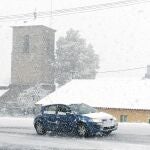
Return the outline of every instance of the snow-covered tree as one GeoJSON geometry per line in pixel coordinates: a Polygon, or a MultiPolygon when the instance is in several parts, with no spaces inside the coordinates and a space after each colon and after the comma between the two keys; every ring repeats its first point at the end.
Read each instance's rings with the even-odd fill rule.
{"type": "Polygon", "coordinates": [[[94,50],[91,44],[87,45],[85,39],[81,38],[79,32],[75,30],[71,29],[66,33],[66,36],[64,37],[60,37],[57,42],[56,57],[56,83],[58,83],[58,85],[62,85],[69,81],[73,78],[84,79],[88,79],[95,78],[96,74],[96,71],[99,67],[99,58],[97,54],[95,54],[94,50]]]}

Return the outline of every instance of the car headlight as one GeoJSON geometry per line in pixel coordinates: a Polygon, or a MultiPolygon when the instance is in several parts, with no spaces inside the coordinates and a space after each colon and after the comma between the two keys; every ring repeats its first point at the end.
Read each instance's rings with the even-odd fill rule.
{"type": "Polygon", "coordinates": [[[118,126],[118,123],[116,118],[114,116],[113,119],[116,126],[118,126]]]}
{"type": "Polygon", "coordinates": [[[90,122],[101,123],[102,123],[102,120],[97,118],[92,118],[91,117],[90,122]]]}
{"type": "Polygon", "coordinates": [[[114,116],[113,119],[114,121],[118,121],[117,120],[114,116]]]}
{"type": "Polygon", "coordinates": [[[102,120],[100,119],[94,118],[92,119],[94,123],[95,121],[97,123],[98,122],[102,122],[102,120]]]}

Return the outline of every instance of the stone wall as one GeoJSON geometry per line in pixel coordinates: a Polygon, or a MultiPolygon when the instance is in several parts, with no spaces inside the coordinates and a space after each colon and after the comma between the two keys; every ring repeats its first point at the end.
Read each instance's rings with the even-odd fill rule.
{"type": "Polygon", "coordinates": [[[53,30],[44,26],[23,26],[19,27],[14,27],[13,30],[13,44],[11,73],[11,84],[16,85],[34,85],[38,83],[41,83],[54,84],[54,76],[53,65],[55,60],[54,55],[54,50],[55,34],[55,30],[53,30]],[[25,50],[25,44],[28,44],[28,50],[25,50]],[[26,37],[27,35],[28,37],[28,43],[25,43],[26,37]]]}

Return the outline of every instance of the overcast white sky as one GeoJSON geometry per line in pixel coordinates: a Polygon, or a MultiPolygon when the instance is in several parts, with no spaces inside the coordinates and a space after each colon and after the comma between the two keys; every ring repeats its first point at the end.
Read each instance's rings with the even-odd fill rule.
{"type": "MultiPolygon", "coordinates": [[[[25,24],[42,24],[47,25],[57,30],[56,35],[56,41],[59,36],[63,36],[68,29],[72,28],[80,31],[83,38],[84,38],[93,45],[95,50],[97,54],[99,54],[101,60],[100,65],[101,68],[100,71],[122,69],[145,66],[150,63],[150,16],[149,18],[150,10],[150,2],[147,3],[129,6],[125,7],[115,8],[80,14],[76,14],[65,16],[59,16],[51,18],[37,19],[37,21],[31,21],[25,24]]],[[[10,81],[10,56],[12,48],[12,32],[10,26],[13,25],[23,25],[23,21],[17,22],[0,22],[0,72],[0,82],[10,81]]],[[[14,1],[6,0],[0,0],[0,16],[4,16],[14,14],[33,12],[36,8],[37,12],[40,11],[51,11],[51,4],[50,0],[12,0],[14,1]]],[[[74,0],[52,0],[52,10],[59,9],[70,8],[74,7],[97,4],[101,3],[112,2],[112,0],[74,0]]],[[[145,69],[143,70],[133,71],[129,72],[119,73],[116,75],[123,76],[141,76],[145,73],[145,69]]],[[[105,74],[105,76],[115,76],[116,72],[112,74],[105,74]]],[[[114,1],[120,1],[118,0],[113,0],[114,1]]]]}

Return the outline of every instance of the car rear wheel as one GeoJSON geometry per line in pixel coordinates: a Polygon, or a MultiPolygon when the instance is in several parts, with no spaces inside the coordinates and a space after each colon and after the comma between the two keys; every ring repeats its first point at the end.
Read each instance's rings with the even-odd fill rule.
{"type": "Polygon", "coordinates": [[[77,132],[79,137],[87,137],[88,135],[88,130],[85,124],[78,124],[77,128],[77,132]]]}
{"type": "Polygon", "coordinates": [[[41,135],[45,135],[46,133],[46,131],[43,126],[42,123],[38,122],[39,123],[36,123],[35,127],[37,134],[41,135]]]}

